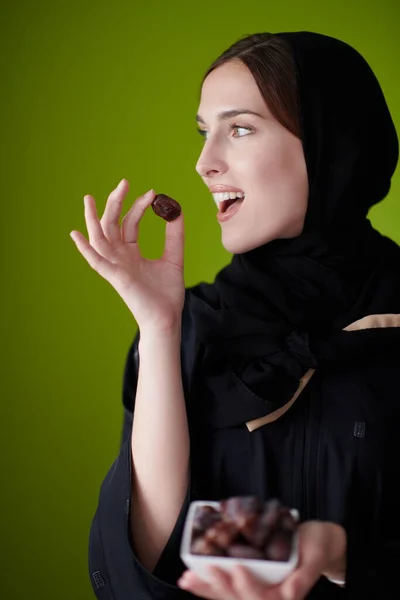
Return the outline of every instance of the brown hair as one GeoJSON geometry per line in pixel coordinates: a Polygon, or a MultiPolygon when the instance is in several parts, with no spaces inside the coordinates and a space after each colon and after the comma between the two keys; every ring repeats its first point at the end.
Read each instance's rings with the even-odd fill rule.
{"type": "Polygon", "coordinates": [[[283,38],[270,33],[257,33],[241,38],[233,44],[218,57],[209,68],[203,78],[202,85],[208,75],[216,68],[232,60],[239,60],[246,65],[252,74],[268,107],[278,122],[299,138],[302,139],[300,111],[296,71],[296,66],[289,46],[283,38]]]}

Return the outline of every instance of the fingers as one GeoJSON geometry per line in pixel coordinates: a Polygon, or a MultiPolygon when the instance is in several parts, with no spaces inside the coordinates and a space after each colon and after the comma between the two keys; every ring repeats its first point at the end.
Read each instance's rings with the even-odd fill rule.
{"type": "Polygon", "coordinates": [[[281,589],[281,596],[282,600],[304,600],[317,580],[315,576],[301,571],[300,569],[296,569],[282,584],[281,589]]]}
{"type": "Polygon", "coordinates": [[[70,235],[82,255],[87,261],[91,267],[103,277],[108,280],[111,278],[113,266],[109,261],[102,256],[92,247],[81,233],[77,231],[72,231],[70,235]]]}
{"type": "Polygon", "coordinates": [[[126,243],[138,243],[139,225],[140,221],[148,207],[151,205],[156,195],[154,190],[149,190],[147,193],[137,198],[137,199],[133,204],[131,208],[125,216],[122,221],[121,229],[122,233],[122,241],[126,243]]]}
{"type": "Polygon", "coordinates": [[[109,243],[105,236],[101,225],[98,218],[95,201],[93,197],[89,195],[84,196],[85,216],[85,220],[89,238],[90,245],[99,253],[103,255],[107,254],[110,248],[109,243]]]}
{"type": "Polygon", "coordinates": [[[165,246],[163,255],[163,259],[169,262],[177,265],[181,268],[183,268],[184,256],[184,243],[185,239],[184,230],[184,221],[183,212],[181,212],[180,216],[172,222],[166,224],[166,235],[165,246]]]}
{"type": "Polygon", "coordinates": [[[306,521],[299,526],[299,561],[296,568],[285,580],[281,585],[281,594],[282,600],[301,600],[305,599],[319,578],[326,560],[326,544],[324,540],[326,537],[326,528],[324,522],[314,521],[306,521]]]}
{"type": "Polygon", "coordinates": [[[186,571],[178,583],[180,587],[208,600],[304,600],[312,587],[312,582],[307,574],[296,572],[291,575],[281,584],[268,584],[255,577],[245,569],[241,567],[236,567],[231,575],[219,569],[210,568],[210,577],[212,573],[211,582],[206,582],[191,571],[186,571]]]}
{"type": "Polygon", "coordinates": [[[232,579],[229,573],[227,573],[220,569],[214,567],[210,567],[209,569],[211,580],[211,585],[213,586],[217,598],[221,598],[221,600],[242,600],[242,597],[236,594],[232,584],[232,579]]]}
{"type": "Polygon", "coordinates": [[[119,222],[122,210],[123,201],[129,189],[129,182],[123,178],[116,188],[109,194],[103,215],[100,221],[101,227],[107,240],[112,244],[113,243],[121,241],[121,230],[119,222]]]}
{"type": "Polygon", "coordinates": [[[233,572],[232,582],[233,588],[238,598],[245,600],[282,600],[278,594],[278,586],[266,583],[257,578],[247,571],[249,570],[237,565],[233,572]]]}
{"type": "Polygon", "coordinates": [[[222,570],[223,569],[209,568],[210,582],[206,582],[201,578],[195,575],[195,573],[191,571],[186,571],[182,577],[178,582],[179,586],[203,598],[210,600],[245,600],[245,597],[237,596],[232,586],[230,575],[222,570]]]}
{"type": "Polygon", "coordinates": [[[178,582],[178,586],[185,590],[190,592],[202,598],[206,598],[208,600],[219,600],[216,596],[212,585],[208,583],[200,578],[195,576],[193,572],[186,571],[178,582]]]}

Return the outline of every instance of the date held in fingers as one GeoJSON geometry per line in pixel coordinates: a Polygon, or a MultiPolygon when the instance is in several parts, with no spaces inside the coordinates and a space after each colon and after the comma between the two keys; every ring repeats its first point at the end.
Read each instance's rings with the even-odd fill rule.
{"type": "Polygon", "coordinates": [[[181,207],[179,203],[170,197],[164,194],[157,194],[157,195],[151,205],[153,210],[156,215],[160,217],[169,222],[173,221],[180,216],[181,212],[181,207]]]}

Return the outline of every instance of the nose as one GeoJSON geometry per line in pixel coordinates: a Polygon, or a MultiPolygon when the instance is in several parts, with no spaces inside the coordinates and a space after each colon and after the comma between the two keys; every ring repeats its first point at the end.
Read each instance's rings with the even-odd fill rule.
{"type": "Polygon", "coordinates": [[[227,171],[227,166],[226,162],[218,151],[216,145],[212,146],[211,145],[209,140],[203,148],[195,168],[197,172],[203,179],[206,178],[212,177],[217,174],[221,174],[227,171]]]}

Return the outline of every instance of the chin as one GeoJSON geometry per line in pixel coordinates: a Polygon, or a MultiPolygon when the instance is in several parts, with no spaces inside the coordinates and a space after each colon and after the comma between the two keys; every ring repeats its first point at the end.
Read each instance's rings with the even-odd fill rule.
{"type": "Polygon", "coordinates": [[[241,238],[239,237],[235,238],[230,236],[226,236],[222,235],[222,244],[227,251],[232,254],[242,254],[248,252],[265,244],[277,238],[272,237],[265,239],[261,240],[258,242],[254,240],[241,238]]]}
{"type": "Polygon", "coordinates": [[[278,226],[268,232],[263,231],[263,234],[255,238],[254,231],[247,231],[247,236],[244,232],[236,231],[222,230],[222,244],[227,251],[233,254],[241,254],[248,252],[278,239],[292,239],[301,235],[303,228],[303,223],[300,225],[292,226],[291,229],[278,226]]]}

